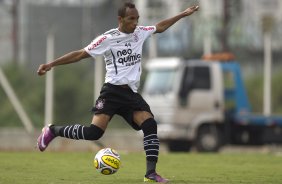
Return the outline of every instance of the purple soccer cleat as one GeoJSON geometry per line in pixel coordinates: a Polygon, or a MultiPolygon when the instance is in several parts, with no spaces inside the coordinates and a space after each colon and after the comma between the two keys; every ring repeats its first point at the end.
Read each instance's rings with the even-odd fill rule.
{"type": "Polygon", "coordinates": [[[55,135],[51,132],[50,128],[51,124],[48,125],[44,127],[43,126],[42,132],[38,138],[37,141],[37,146],[42,153],[45,149],[46,149],[48,145],[55,137],[55,135]]]}
{"type": "Polygon", "coordinates": [[[144,177],[144,182],[154,182],[163,183],[167,183],[170,181],[167,179],[163,178],[155,172],[149,175],[144,177]]]}

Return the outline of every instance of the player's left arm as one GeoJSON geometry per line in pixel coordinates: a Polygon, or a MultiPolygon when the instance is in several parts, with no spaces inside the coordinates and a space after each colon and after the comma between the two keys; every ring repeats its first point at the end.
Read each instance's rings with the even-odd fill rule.
{"type": "Polygon", "coordinates": [[[199,7],[200,6],[192,6],[188,8],[182,12],[175,16],[164,20],[159,22],[159,23],[156,24],[156,29],[155,33],[161,33],[168,29],[171,26],[181,19],[192,14],[196,11],[198,11],[199,7]]]}

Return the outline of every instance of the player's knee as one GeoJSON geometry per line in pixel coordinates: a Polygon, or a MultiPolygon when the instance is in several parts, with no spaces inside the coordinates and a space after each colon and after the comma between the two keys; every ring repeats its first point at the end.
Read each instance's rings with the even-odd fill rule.
{"type": "Polygon", "coordinates": [[[148,118],[150,119],[145,120],[140,127],[141,127],[141,128],[145,135],[146,134],[157,134],[157,122],[152,118],[148,118]]]}
{"type": "Polygon", "coordinates": [[[85,134],[87,135],[84,135],[87,140],[96,140],[100,139],[103,135],[104,134],[104,130],[103,130],[99,127],[95,125],[91,124],[90,127],[87,127],[88,131],[85,131],[85,134]]]}

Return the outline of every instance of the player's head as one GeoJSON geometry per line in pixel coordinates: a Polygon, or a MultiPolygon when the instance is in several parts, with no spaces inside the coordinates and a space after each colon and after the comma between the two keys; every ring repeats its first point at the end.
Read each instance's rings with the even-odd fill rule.
{"type": "Polygon", "coordinates": [[[130,33],[134,32],[135,29],[138,23],[139,18],[139,14],[138,11],[133,3],[127,2],[125,3],[124,3],[122,7],[119,8],[118,12],[119,30],[122,32],[126,33],[130,33]]]}

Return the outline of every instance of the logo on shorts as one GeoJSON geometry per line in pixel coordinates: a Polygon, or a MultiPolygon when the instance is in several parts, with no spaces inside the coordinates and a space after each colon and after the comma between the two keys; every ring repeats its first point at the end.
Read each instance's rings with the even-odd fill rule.
{"type": "Polygon", "coordinates": [[[96,106],[94,106],[98,109],[103,109],[104,108],[105,100],[106,99],[101,99],[96,102],[96,106]]]}

